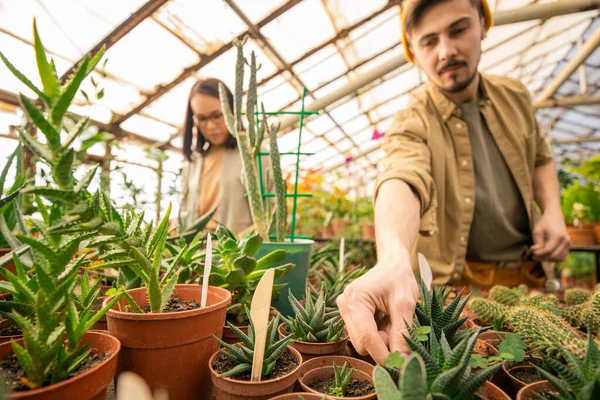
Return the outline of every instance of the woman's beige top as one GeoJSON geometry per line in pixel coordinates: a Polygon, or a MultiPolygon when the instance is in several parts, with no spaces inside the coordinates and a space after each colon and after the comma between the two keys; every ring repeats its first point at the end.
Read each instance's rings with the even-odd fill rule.
{"type": "MultiPolygon", "coordinates": [[[[223,160],[223,156],[225,151],[225,147],[211,147],[203,158],[200,181],[201,185],[199,193],[198,210],[198,215],[204,215],[214,209],[218,206],[221,183],[220,185],[223,160]]],[[[213,217],[207,226],[208,229],[215,230],[217,226],[216,217],[213,217]]]]}
{"type": "MultiPolygon", "coordinates": [[[[216,172],[215,165],[212,173],[204,174],[204,167],[209,168],[218,160],[206,161],[206,157],[195,151],[192,155],[192,161],[185,165],[182,175],[182,198],[180,206],[180,218],[185,226],[189,226],[200,217],[216,207],[217,209],[214,220],[221,223],[235,234],[245,231],[253,225],[249,203],[246,194],[246,189],[242,180],[242,163],[238,148],[229,149],[225,148],[221,157],[220,172],[216,172]],[[203,182],[208,177],[209,181],[219,175],[221,179],[206,186],[203,182]],[[218,184],[218,190],[205,189],[218,184]],[[216,201],[213,199],[214,193],[218,193],[216,201]],[[204,190],[211,191],[205,195],[204,190]]],[[[265,166],[263,173],[265,185],[270,191],[273,185],[269,159],[263,158],[265,166]]]]}

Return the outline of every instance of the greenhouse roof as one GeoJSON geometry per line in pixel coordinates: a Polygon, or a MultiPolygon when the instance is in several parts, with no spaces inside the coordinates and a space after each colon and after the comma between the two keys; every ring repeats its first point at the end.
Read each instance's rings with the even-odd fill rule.
{"type": "MultiPolygon", "coordinates": [[[[126,142],[113,156],[145,165],[146,153],[133,144],[139,143],[177,152],[182,143],[179,133],[190,88],[198,77],[217,77],[233,88],[235,48],[231,46],[234,38],[250,35],[244,51],[255,51],[262,68],[258,71],[259,98],[269,110],[300,110],[302,89],[307,88],[306,106],[321,113],[307,118],[303,131],[303,151],[317,153],[302,161],[303,168],[331,172],[347,169],[361,172],[361,182],[374,180],[382,154],[378,140],[389,126],[394,114],[406,105],[410,91],[421,85],[425,78],[414,66],[405,63],[402,49],[399,18],[402,0],[360,0],[119,0],[105,1],[83,0],[0,0],[0,40],[2,52],[28,76],[36,76],[31,24],[34,16],[47,50],[54,58],[59,75],[66,75],[84,54],[105,44],[107,63],[96,70],[94,77],[102,91],[101,99],[88,102],[81,92],[71,112],[90,116],[101,129],[112,133],[126,142]]],[[[528,0],[489,0],[497,22],[483,43],[484,53],[480,67],[483,72],[507,75],[521,79],[532,93],[537,106],[540,125],[551,141],[556,158],[586,158],[600,150],[600,51],[597,47],[600,40],[599,1],[585,0],[534,1],[528,0]]],[[[34,96],[0,64],[0,135],[11,136],[7,126],[20,119],[15,92],[34,96]]],[[[291,151],[297,149],[298,129],[289,118],[284,118],[280,139],[281,151],[291,151]]],[[[98,92],[91,81],[84,84],[85,93],[98,92]]],[[[181,156],[172,157],[172,172],[181,162],[181,156]]],[[[292,168],[293,159],[285,159],[287,168],[292,168]]]]}

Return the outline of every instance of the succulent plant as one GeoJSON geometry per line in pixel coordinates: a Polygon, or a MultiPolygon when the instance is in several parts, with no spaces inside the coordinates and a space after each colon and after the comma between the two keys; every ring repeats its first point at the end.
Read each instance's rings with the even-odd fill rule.
{"type": "Polygon", "coordinates": [[[251,52],[249,82],[246,111],[247,125],[247,130],[243,128],[242,119],[243,85],[245,60],[243,50],[244,41],[235,40],[234,44],[237,49],[235,76],[234,111],[230,108],[225,89],[223,85],[219,86],[220,99],[228,130],[236,137],[242,161],[244,176],[244,183],[247,189],[252,219],[260,236],[268,240],[271,223],[271,216],[265,206],[260,181],[258,159],[265,131],[269,137],[271,161],[273,169],[276,202],[275,213],[275,229],[277,242],[283,242],[286,230],[285,182],[282,175],[277,139],[278,125],[268,125],[264,107],[261,102],[261,110],[256,110],[257,94],[257,70],[255,53],[251,52]],[[262,122],[257,122],[257,115],[262,111],[262,122]]]}
{"type": "Polygon", "coordinates": [[[561,348],[566,349],[577,355],[582,356],[585,351],[585,341],[575,329],[569,325],[569,323],[559,316],[549,311],[538,309],[534,307],[516,307],[509,312],[508,319],[511,329],[516,333],[527,343],[529,347],[541,353],[554,357],[561,357],[561,348]]]}
{"type": "Polygon", "coordinates": [[[592,292],[589,290],[581,288],[570,288],[565,290],[564,295],[565,301],[568,306],[573,306],[585,303],[592,295],[592,292]]]}
{"type": "Polygon", "coordinates": [[[420,294],[420,301],[416,304],[415,315],[420,326],[430,326],[439,340],[441,340],[442,331],[451,348],[464,337],[472,332],[472,330],[462,331],[458,331],[469,317],[461,317],[461,313],[469,300],[469,296],[462,298],[462,291],[456,296],[448,306],[444,306],[447,295],[445,287],[441,287],[437,292],[435,288],[428,290],[423,281],[419,280],[420,294]]]}
{"type": "Polygon", "coordinates": [[[294,312],[294,317],[285,320],[287,327],[292,333],[294,339],[306,342],[314,342],[321,343],[338,341],[342,337],[344,329],[344,323],[338,310],[327,312],[325,303],[326,291],[321,292],[316,302],[310,294],[310,289],[307,287],[304,307],[295,297],[290,290],[289,295],[289,300],[294,312]]]}
{"type": "Polygon", "coordinates": [[[354,372],[354,368],[350,368],[348,371],[348,365],[345,361],[344,363],[341,370],[340,370],[335,362],[333,364],[334,375],[334,379],[329,388],[329,394],[339,397],[345,397],[347,389],[352,380],[352,376],[354,372]]]}
{"type": "Polygon", "coordinates": [[[600,352],[597,344],[590,333],[589,333],[585,352],[585,356],[578,355],[564,348],[559,348],[562,358],[567,361],[568,367],[561,362],[551,357],[543,355],[544,364],[550,367],[553,371],[551,372],[537,366],[536,367],[539,373],[551,383],[558,392],[559,396],[549,393],[538,395],[540,399],[563,400],[592,400],[600,397],[600,352]]]}
{"type": "Polygon", "coordinates": [[[489,299],[501,304],[509,306],[515,306],[519,303],[520,299],[520,294],[516,292],[505,286],[500,285],[496,285],[491,288],[489,292],[489,299]]]}
{"type": "MultiPolygon", "coordinates": [[[[223,347],[219,352],[235,363],[236,366],[230,370],[219,375],[223,377],[231,377],[242,373],[251,371],[252,367],[255,341],[255,332],[248,308],[244,308],[249,321],[248,336],[234,325],[227,321],[228,325],[239,339],[241,343],[234,345],[223,342],[219,337],[213,336],[223,347]]],[[[263,365],[262,368],[262,376],[266,376],[272,373],[277,361],[292,340],[292,335],[289,335],[277,341],[277,330],[280,315],[278,313],[269,323],[267,327],[267,331],[263,365]]]]}
{"type": "Polygon", "coordinates": [[[373,374],[376,391],[380,400],[393,400],[424,399],[428,400],[441,399],[471,399],[476,390],[501,367],[500,363],[471,375],[470,359],[479,332],[475,332],[464,338],[452,349],[443,334],[439,342],[433,331],[430,335],[430,353],[420,341],[406,336],[407,342],[413,352],[403,366],[396,384],[389,371],[380,366],[375,367],[373,374]]]}
{"type": "Polygon", "coordinates": [[[531,291],[528,295],[520,299],[519,305],[524,306],[532,306],[540,308],[547,308],[556,307],[558,304],[558,298],[554,294],[550,294],[546,295],[540,292],[536,291],[531,291]]]}
{"type": "Polygon", "coordinates": [[[493,324],[504,323],[507,314],[511,308],[508,306],[489,300],[481,298],[474,298],[469,301],[468,307],[476,316],[480,320],[485,323],[493,324]]]}
{"type": "MultiPolygon", "coordinates": [[[[216,233],[218,241],[212,252],[215,257],[210,278],[210,285],[224,287],[232,293],[232,302],[228,309],[228,318],[240,326],[245,321],[244,307],[250,305],[255,290],[266,269],[284,260],[287,253],[283,250],[276,250],[256,260],[254,257],[263,242],[263,238],[258,234],[239,240],[224,225],[219,225],[216,233]]],[[[293,272],[294,264],[289,263],[272,268],[275,272],[275,280],[285,276],[293,272]]],[[[272,298],[276,299],[287,284],[274,284],[272,298]]],[[[204,273],[199,268],[198,273],[204,273]]]]}
{"type": "Polygon", "coordinates": [[[563,308],[560,312],[561,316],[571,324],[572,326],[580,328],[585,328],[590,332],[596,334],[600,329],[600,291],[596,291],[591,295],[589,296],[585,302],[563,308]]]}

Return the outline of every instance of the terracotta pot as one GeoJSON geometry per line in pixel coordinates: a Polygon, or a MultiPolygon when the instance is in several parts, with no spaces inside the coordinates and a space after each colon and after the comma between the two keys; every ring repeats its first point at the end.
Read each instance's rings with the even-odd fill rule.
{"type": "MultiPolygon", "coordinates": [[[[344,327],[344,332],[342,338],[336,342],[324,343],[316,343],[297,341],[290,343],[290,346],[298,350],[302,355],[303,360],[306,361],[320,356],[331,355],[343,355],[345,350],[346,344],[348,340],[348,335],[344,327]]],[[[281,339],[286,336],[285,331],[285,323],[279,324],[278,331],[281,339]]]]}
{"type": "Polygon", "coordinates": [[[375,235],[375,227],[374,223],[366,223],[361,225],[362,234],[362,238],[365,240],[375,240],[376,236],[375,235]]]}
{"type": "MultiPolygon", "coordinates": [[[[16,267],[14,263],[14,261],[11,261],[5,265],[4,266],[6,269],[14,274],[16,274],[16,267]]],[[[13,250],[10,248],[0,248],[0,257],[1,257],[11,252],[13,250]]],[[[2,300],[6,299],[9,295],[9,293],[0,293],[0,300],[2,300]]],[[[0,275],[0,281],[5,281],[7,280],[4,276],[0,275]]]]}
{"type": "MultiPolygon", "coordinates": [[[[495,347],[488,343],[482,340],[478,339],[477,338],[475,347],[473,353],[478,354],[480,354],[479,353],[475,351],[478,347],[483,348],[481,349],[489,354],[482,354],[482,357],[487,358],[490,356],[496,356],[498,353],[498,351],[495,347]]],[[[479,368],[473,368],[473,372],[479,371],[481,369],[479,368]]],[[[490,381],[495,375],[495,374],[488,378],[490,381]]]]}
{"type": "Polygon", "coordinates": [[[349,366],[366,374],[372,376],[375,364],[371,364],[367,362],[353,357],[330,355],[326,356],[316,357],[304,362],[301,367],[300,376],[312,370],[324,367],[332,367],[335,362],[339,367],[342,367],[344,363],[348,363],[349,366]]]}
{"type": "Polygon", "coordinates": [[[596,223],[594,227],[595,235],[596,239],[596,243],[600,244],[600,223],[596,223]]]}
{"type": "Polygon", "coordinates": [[[478,336],[478,339],[486,342],[497,348],[498,344],[499,346],[500,338],[505,340],[505,335],[509,332],[503,331],[485,331],[478,336]]]}
{"type": "MultiPolygon", "coordinates": [[[[223,329],[222,340],[229,344],[234,344],[240,342],[240,339],[228,325],[224,325],[223,329]]],[[[248,331],[249,325],[245,325],[243,326],[237,326],[237,328],[241,330],[244,334],[248,335],[248,331]]],[[[279,311],[271,309],[270,314],[270,319],[274,317],[279,314],[279,311]]]]}
{"type": "Polygon", "coordinates": [[[535,393],[540,393],[544,390],[554,390],[554,386],[546,380],[544,380],[527,385],[520,389],[517,395],[516,400],[537,400],[538,398],[535,393]]]}
{"type": "Polygon", "coordinates": [[[516,391],[518,391],[529,384],[517,378],[514,373],[518,371],[527,372],[536,372],[535,368],[529,361],[525,361],[520,363],[515,364],[510,362],[505,361],[502,366],[503,371],[509,379],[512,386],[516,391]]]}
{"type": "Polygon", "coordinates": [[[332,229],[328,226],[324,226],[326,227],[321,227],[317,228],[317,237],[324,238],[331,238],[333,237],[333,233],[332,229]]]}
{"type": "Polygon", "coordinates": [[[578,288],[583,288],[593,290],[595,283],[595,279],[593,276],[588,278],[579,278],[567,276],[566,274],[563,274],[561,278],[561,287],[566,289],[567,288],[577,287],[578,288]]]}
{"type": "MultiPolygon", "coordinates": [[[[106,396],[106,389],[114,377],[117,363],[117,356],[121,347],[120,341],[109,335],[90,331],[83,338],[82,343],[92,342],[91,348],[96,349],[102,354],[108,355],[108,358],[103,361],[99,364],[83,373],[59,383],[38,389],[6,395],[6,399],[50,400],[65,399],[92,400],[104,400],[106,396]]],[[[11,342],[0,345],[0,359],[1,359],[13,353],[11,342]]],[[[22,344],[23,340],[19,338],[18,342],[22,344]]]]}
{"type": "Polygon", "coordinates": [[[219,377],[217,373],[212,367],[220,351],[215,352],[210,359],[208,366],[210,370],[212,382],[215,386],[216,400],[236,400],[241,399],[262,400],[266,400],[278,395],[292,392],[295,383],[298,377],[302,363],[302,357],[297,350],[287,345],[288,350],[295,356],[299,364],[293,371],[283,377],[257,382],[244,381],[223,377],[219,377]]]}
{"type": "MultiPolygon", "coordinates": [[[[21,334],[22,335],[4,336],[0,336],[0,344],[8,342],[12,341],[10,340],[12,339],[17,339],[22,338],[23,335],[21,334]]],[[[0,328],[4,328],[11,324],[10,323],[8,320],[4,319],[5,320],[0,321],[0,328]]]]}
{"type": "Polygon", "coordinates": [[[350,339],[348,339],[344,355],[355,358],[362,361],[372,365],[375,365],[376,363],[373,358],[369,355],[368,354],[364,356],[359,354],[356,350],[352,343],[350,339]]]}
{"type": "MultiPolygon", "coordinates": [[[[323,395],[310,393],[300,392],[293,392],[295,393],[290,393],[271,398],[270,400],[303,400],[301,399],[308,400],[323,400],[323,395]]],[[[329,396],[326,396],[326,399],[333,399],[329,396]]]]}
{"type": "Polygon", "coordinates": [[[596,244],[596,233],[594,227],[586,226],[585,224],[579,227],[567,226],[568,232],[573,246],[583,246],[592,245],[596,244]]]}
{"type": "MultiPolygon", "coordinates": [[[[334,376],[334,370],[332,366],[328,366],[311,370],[300,377],[299,382],[301,389],[309,393],[313,393],[323,395],[323,393],[318,392],[310,387],[311,384],[317,380],[330,378],[334,376]]],[[[362,381],[373,382],[371,376],[359,370],[355,370],[353,373],[353,378],[362,381]]],[[[377,394],[374,392],[370,394],[351,398],[354,400],[371,400],[377,398],[377,394]]],[[[330,399],[343,400],[347,398],[345,398],[334,396],[329,396],[330,399]]]]}
{"type": "MultiPolygon", "coordinates": [[[[501,389],[490,381],[485,381],[478,391],[484,392],[488,397],[485,397],[485,399],[490,398],[496,400],[509,400],[512,398],[508,394],[501,389]]],[[[480,399],[484,397],[478,396],[476,391],[476,397],[480,399]]]]}
{"type": "MultiPolygon", "coordinates": [[[[195,399],[211,399],[211,385],[208,361],[211,355],[220,348],[211,335],[221,336],[227,307],[231,300],[231,293],[224,289],[210,286],[208,292],[207,307],[180,312],[152,313],[143,314],[119,311],[120,307],[125,307],[127,301],[123,298],[107,312],[108,331],[122,342],[122,351],[119,359],[118,372],[131,371],[139,375],[151,386],[152,390],[163,388],[167,390],[170,400],[195,399]]],[[[190,284],[177,284],[174,293],[183,301],[201,301],[202,286],[190,284]]],[[[142,309],[148,304],[145,287],[127,291],[142,309]]],[[[110,300],[106,298],[104,305],[110,300]]]]}
{"type": "Polygon", "coordinates": [[[334,236],[339,237],[343,236],[349,228],[350,228],[352,224],[350,221],[338,219],[335,219],[331,221],[331,226],[334,236]]]}

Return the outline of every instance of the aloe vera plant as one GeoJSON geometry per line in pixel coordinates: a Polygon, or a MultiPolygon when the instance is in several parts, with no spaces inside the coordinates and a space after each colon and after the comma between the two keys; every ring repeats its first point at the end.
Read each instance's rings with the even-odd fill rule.
{"type": "Polygon", "coordinates": [[[453,400],[473,398],[473,393],[490,377],[500,368],[502,364],[498,364],[471,374],[470,358],[479,332],[474,332],[460,341],[455,348],[451,348],[443,333],[439,342],[432,330],[430,337],[431,346],[429,352],[421,342],[410,337],[405,337],[412,351],[407,361],[403,363],[401,372],[389,371],[380,366],[375,367],[373,374],[375,389],[380,400],[427,399],[425,400],[444,399],[453,400]],[[389,373],[399,376],[396,382],[389,373]]]}
{"type": "Polygon", "coordinates": [[[345,361],[344,363],[341,370],[340,370],[335,362],[333,364],[334,375],[334,379],[329,388],[329,394],[339,397],[345,397],[347,389],[351,382],[354,371],[354,368],[348,369],[348,365],[345,361]]]}
{"type": "MultiPolygon", "coordinates": [[[[110,225],[112,236],[108,235],[93,242],[94,245],[108,245],[110,250],[100,256],[98,261],[88,268],[92,270],[110,268],[127,268],[141,279],[147,292],[150,312],[155,313],[162,312],[170,300],[176,285],[181,253],[170,259],[163,270],[163,265],[171,206],[170,203],[156,231],[151,233],[152,224],[149,224],[142,228],[143,213],[137,214],[130,220],[121,218],[123,226],[127,226],[127,231],[122,230],[121,225],[115,221],[110,225]]],[[[126,295],[130,305],[135,312],[142,312],[141,308],[134,302],[132,298],[126,295]]],[[[103,229],[108,232],[106,224],[103,229]]]]}
{"type": "Polygon", "coordinates": [[[0,226],[3,228],[0,232],[0,249],[4,249],[10,246],[8,240],[2,232],[5,231],[13,231],[18,222],[19,214],[18,210],[19,206],[16,201],[21,190],[25,185],[26,180],[22,171],[22,162],[21,158],[22,152],[22,145],[19,143],[13,153],[9,156],[7,161],[0,174],[0,226]],[[8,193],[4,196],[4,189],[8,173],[10,169],[15,169],[15,179],[11,187],[8,189],[8,193]]]}
{"type": "MultiPolygon", "coordinates": [[[[247,335],[227,320],[228,325],[240,340],[239,345],[234,345],[223,342],[219,337],[213,336],[223,347],[220,351],[220,353],[235,363],[235,367],[221,374],[222,377],[231,377],[242,373],[251,371],[253,359],[255,340],[255,332],[249,309],[245,306],[245,310],[248,320],[250,321],[247,335]]],[[[263,364],[261,371],[263,377],[269,375],[274,369],[278,360],[282,355],[287,346],[291,341],[293,335],[289,335],[277,341],[277,327],[279,323],[279,314],[268,323],[267,330],[263,364]]]]}
{"type": "MultiPolygon", "coordinates": [[[[270,268],[275,264],[284,260],[287,253],[283,250],[276,250],[256,260],[254,257],[263,241],[262,236],[256,234],[244,239],[239,239],[223,225],[219,225],[216,232],[217,238],[217,244],[213,249],[214,261],[209,281],[211,285],[218,286],[228,289],[232,294],[232,303],[228,308],[228,319],[238,325],[245,324],[245,306],[249,306],[257,286],[266,269],[270,268]]],[[[291,273],[294,265],[290,263],[274,267],[276,280],[291,273]]],[[[288,284],[274,284],[272,298],[276,299],[281,291],[288,284]]],[[[197,271],[202,273],[203,265],[197,271]]]]}
{"type": "Polygon", "coordinates": [[[328,312],[326,309],[325,299],[327,295],[326,290],[320,294],[315,302],[310,294],[310,289],[307,287],[304,307],[295,297],[290,290],[289,295],[289,300],[294,312],[294,317],[285,320],[287,327],[293,334],[294,339],[306,342],[314,342],[318,343],[333,342],[340,340],[343,334],[344,328],[344,323],[338,310],[328,312]]]}

